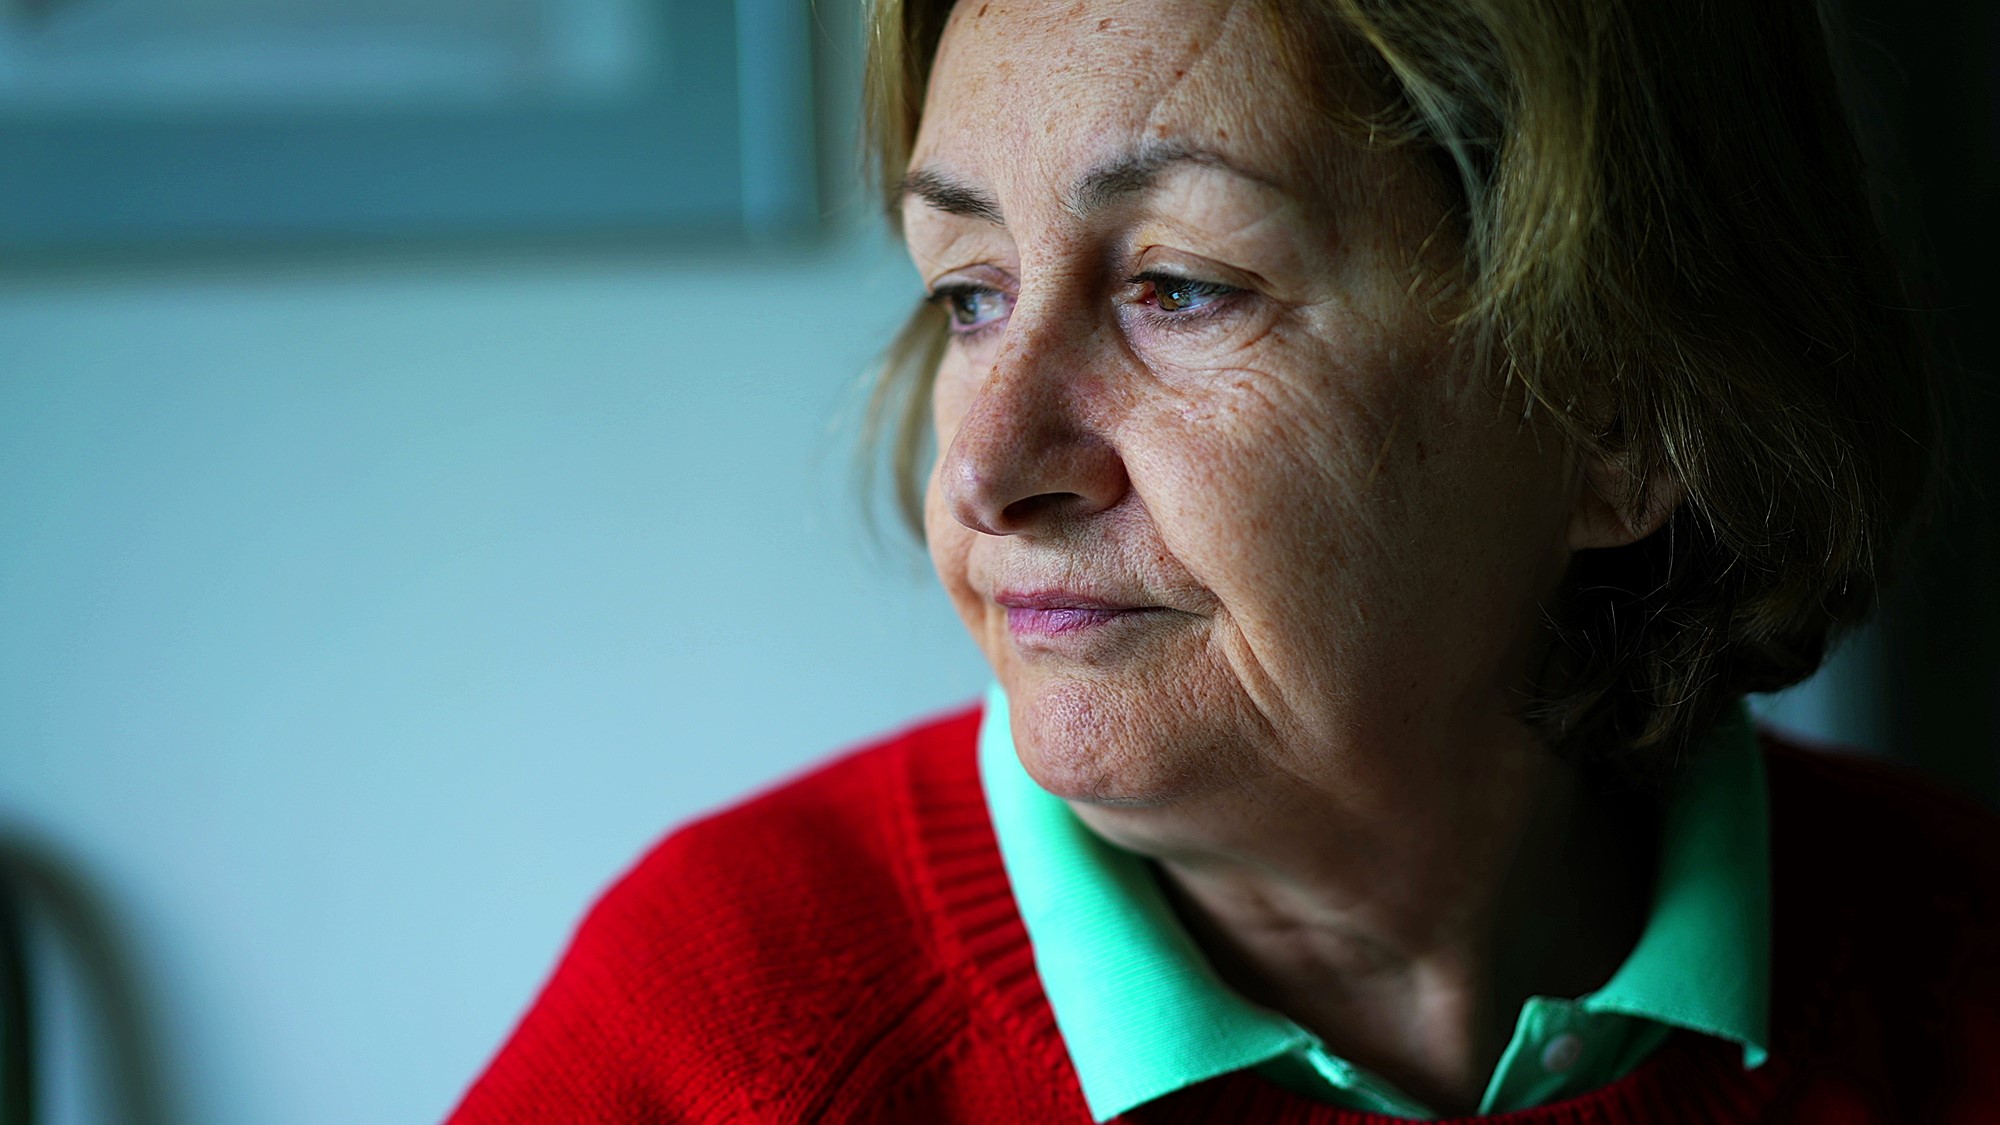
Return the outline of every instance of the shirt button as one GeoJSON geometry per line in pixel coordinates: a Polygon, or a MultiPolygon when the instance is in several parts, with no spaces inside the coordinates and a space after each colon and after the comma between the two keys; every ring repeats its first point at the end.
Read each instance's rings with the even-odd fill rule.
{"type": "Polygon", "coordinates": [[[1551,1039],[1544,1048],[1541,1057],[1542,1068],[1551,1073],[1563,1073],[1575,1066],[1583,1054],[1584,1042],[1580,1036],[1572,1032],[1564,1032],[1551,1039]]]}

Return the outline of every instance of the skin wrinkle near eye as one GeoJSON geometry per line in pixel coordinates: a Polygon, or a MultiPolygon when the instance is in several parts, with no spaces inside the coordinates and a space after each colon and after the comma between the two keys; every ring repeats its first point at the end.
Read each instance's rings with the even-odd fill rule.
{"type": "MultiPolygon", "coordinates": [[[[1196,372],[1206,382],[1224,374],[1246,376],[1230,381],[1231,396],[1210,400],[1204,409],[1181,408],[1180,417],[1193,424],[1209,422],[1221,416],[1221,412],[1240,413],[1243,408],[1239,399],[1249,397],[1265,402],[1267,413],[1295,416],[1314,407],[1313,395],[1298,402],[1279,404],[1274,396],[1279,389],[1290,385],[1289,381],[1268,370],[1249,366],[1204,366],[1196,372]]],[[[1400,421],[1393,417],[1384,428],[1362,487],[1372,486],[1379,476],[1389,447],[1390,438],[1400,421]]],[[[1334,461],[1330,453],[1310,467],[1317,475],[1329,480],[1352,480],[1355,476],[1344,463],[1334,461]]],[[[1288,323],[1281,318],[1272,320],[1256,338],[1233,350],[1239,352],[1251,351],[1277,332],[1301,332],[1304,326],[1288,323]]],[[[1343,401],[1343,407],[1365,417],[1375,416],[1376,408],[1362,401],[1343,401]]],[[[1316,394],[1335,394],[1334,383],[1316,390],[1316,394]]],[[[1365,322],[1380,335],[1384,327],[1377,323],[1365,322]]],[[[1360,521],[1361,528],[1374,530],[1366,521],[1360,521]]]]}
{"type": "Polygon", "coordinates": [[[941,246],[928,251],[919,243],[912,241],[911,255],[926,290],[931,291],[945,278],[956,273],[984,270],[992,272],[988,279],[994,288],[1009,289],[1009,271],[1001,270],[991,263],[995,256],[992,240],[1003,237],[996,228],[958,230],[941,246]]]}
{"type": "MultiPolygon", "coordinates": [[[[1292,384],[1268,371],[1245,367],[1204,369],[1203,376],[1231,373],[1249,376],[1231,383],[1238,397],[1253,398],[1264,402],[1263,414],[1298,417],[1311,402],[1279,402],[1274,392],[1292,384]]],[[[1327,538],[1320,547],[1334,557],[1351,552],[1358,548],[1366,553],[1380,553],[1386,549],[1379,526],[1366,519],[1328,521],[1323,527],[1327,538]]],[[[1302,475],[1309,472],[1324,480],[1358,482],[1352,466],[1359,463],[1364,450],[1357,446],[1342,454],[1326,449],[1312,465],[1297,470],[1302,475]]],[[[1381,437],[1371,470],[1340,503],[1349,510],[1359,510],[1363,502],[1362,493],[1377,482],[1391,437],[1400,423],[1400,416],[1392,416],[1381,437]]],[[[1344,405],[1359,416],[1374,416],[1375,408],[1358,401],[1349,401],[1344,405]]],[[[1214,409],[1226,409],[1234,413],[1245,413],[1243,403],[1225,399],[1214,409]]],[[[1197,423],[1208,419],[1183,411],[1181,417],[1197,423]]],[[[1321,388],[1322,393],[1329,393],[1332,388],[1321,388]]],[[[1273,442],[1277,447],[1284,447],[1284,442],[1273,442]]],[[[1282,466],[1272,470],[1282,472],[1282,466]]]]}

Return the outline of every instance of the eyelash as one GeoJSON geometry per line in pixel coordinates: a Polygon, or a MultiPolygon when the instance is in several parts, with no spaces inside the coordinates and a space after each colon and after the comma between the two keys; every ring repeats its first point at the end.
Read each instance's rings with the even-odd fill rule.
{"type": "MultiPolygon", "coordinates": [[[[1216,282],[1202,280],[1164,271],[1145,271],[1127,279],[1128,284],[1150,286],[1147,297],[1138,302],[1150,310],[1148,316],[1157,323],[1175,326],[1188,326],[1191,322],[1207,318],[1226,306],[1227,299],[1242,292],[1239,288],[1216,282]],[[1158,294],[1162,291],[1186,293],[1196,298],[1211,298],[1209,303],[1185,309],[1161,309],[1158,303],[1158,294]]],[[[962,324],[956,319],[954,303],[971,302],[987,296],[1006,297],[1003,292],[993,287],[964,282],[955,282],[936,286],[926,299],[945,313],[951,333],[963,339],[975,338],[1004,323],[1005,316],[997,316],[978,324],[962,324]]]]}
{"type": "Polygon", "coordinates": [[[1156,270],[1143,272],[1129,279],[1127,283],[1148,285],[1150,301],[1141,301],[1152,310],[1150,315],[1159,322],[1183,325],[1212,316],[1227,307],[1228,299],[1242,292],[1240,288],[1217,282],[1203,280],[1169,272],[1156,270]],[[1211,298],[1208,303],[1196,307],[1173,310],[1159,308],[1158,296],[1162,290],[1187,293],[1199,298],[1211,298]]]}

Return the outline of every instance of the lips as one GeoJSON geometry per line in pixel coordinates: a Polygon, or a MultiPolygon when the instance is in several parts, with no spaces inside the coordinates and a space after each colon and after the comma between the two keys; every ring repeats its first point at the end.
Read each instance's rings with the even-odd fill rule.
{"type": "Polygon", "coordinates": [[[1022,639],[1063,637],[1091,631],[1152,611],[1158,607],[1131,604],[1066,590],[1041,590],[1037,591],[1004,591],[994,596],[994,601],[1005,608],[1010,632],[1022,639]]]}

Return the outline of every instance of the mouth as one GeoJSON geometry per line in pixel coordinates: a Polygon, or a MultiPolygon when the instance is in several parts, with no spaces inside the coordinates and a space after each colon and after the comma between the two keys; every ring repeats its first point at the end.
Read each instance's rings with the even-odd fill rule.
{"type": "Polygon", "coordinates": [[[1102,629],[1120,622],[1156,612],[1162,607],[1129,604],[1064,590],[1004,591],[995,595],[993,600],[1006,609],[1009,631],[1018,639],[1027,640],[1066,637],[1102,629]]]}

